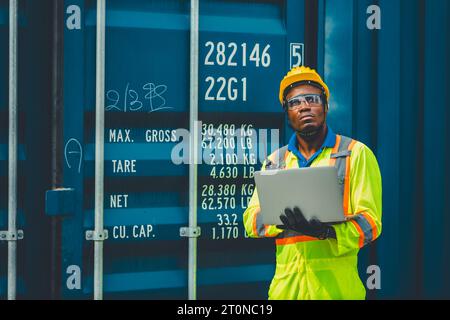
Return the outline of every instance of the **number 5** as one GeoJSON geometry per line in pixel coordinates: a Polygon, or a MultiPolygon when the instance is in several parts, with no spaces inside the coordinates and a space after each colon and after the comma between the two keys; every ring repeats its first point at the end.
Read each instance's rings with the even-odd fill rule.
{"type": "Polygon", "coordinates": [[[304,49],[304,44],[300,43],[290,43],[290,68],[295,67],[302,65],[303,65],[304,49]],[[294,59],[296,59],[296,61],[294,64],[294,59]]]}

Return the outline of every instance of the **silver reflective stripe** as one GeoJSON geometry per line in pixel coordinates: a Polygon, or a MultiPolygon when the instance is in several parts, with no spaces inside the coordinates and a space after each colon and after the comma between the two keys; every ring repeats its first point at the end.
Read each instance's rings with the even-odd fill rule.
{"type": "Polygon", "coordinates": [[[366,218],[362,214],[358,214],[354,219],[358,224],[361,228],[364,234],[364,245],[368,244],[369,243],[373,240],[372,237],[372,227],[366,218]]]}
{"type": "Polygon", "coordinates": [[[346,150],[339,152],[332,154],[331,154],[330,158],[336,158],[349,156],[351,153],[351,151],[349,150],[346,150]]]}
{"type": "Polygon", "coordinates": [[[351,151],[347,149],[352,141],[352,139],[344,136],[341,136],[341,140],[338,148],[338,152],[334,154],[331,154],[330,158],[336,158],[335,167],[337,168],[338,174],[339,183],[340,185],[342,194],[344,194],[344,188],[346,168],[346,158],[351,155],[351,151]]]}
{"type": "Polygon", "coordinates": [[[286,157],[285,156],[286,152],[288,152],[288,145],[286,145],[278,150],[278,160],[279,166],[277,166],[281,169],[284,169],[286,166],[286,160],[285,162],[286,157]]]}
{"type": "Polygon", "coordinates": [[[293,237],[304,236],[301,233],[290,230],[285,230],[285,231],[278,235],[277,238],[280,239],[292,238],[293,237]]]}
{"type": "Polygon", "coordinates": [[[264,237],[265,235],[265,227],[262,221],[262,215],[259,213],[258,212],[256,219],[256,227],[257,235],[260,237],[264,237]]]}
{"type": "Polygon", "coordinates": [[[345,136],[341,136],[341,139],[340,144],[338,150],[338,155],[341,152],[347,151],[350,144],[351,144],[352,140],[351,138],[345,136]]]}

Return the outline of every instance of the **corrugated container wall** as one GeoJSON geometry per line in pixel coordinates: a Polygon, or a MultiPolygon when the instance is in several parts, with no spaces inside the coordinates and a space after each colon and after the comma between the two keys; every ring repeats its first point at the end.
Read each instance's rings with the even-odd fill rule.
{"type": "Polygon", "coordinates": [[[383,179],[383,230],[380,239],[368,250],[364,250],[360,274],[365,273],[367,265],[378,264],[381,271],[381,289],[370,293],[374,298],[450,298],[448,270],[450,266],[450,239],[447,231],[450,226],[449,187],[450,173],[446,163],[449,153],[450,43],[450,2],[446,0],[380,1],[356,0],[323,0],[319,6],[319,65],[332,92],[330,112],[330,121],[335,130],[364,141],[376,153],[383,179]],[[373,5],[380,9],[381,29],[369,29],[373,24],[371,17],[379,11],[373,5]]]}
{"type": "MultiPolygon", "coordinates": [[[[238,142],[245,150],[245,164],[238,163],[223,152],[214,154],[214,164],[198,164],[198,223],[201,228],[197,251],[197,299],[266,299],[269,284],[275,269],[275,245],[273,240],[247,239],[242,223],[242,214],[254,189],[253,174],[260,166],[260,155],[270,153],[272,141],[286,142],[291,132],[277,98],[280,80],[291,66],[304,64],[319,68],[331,90],[329,122],[335,132],[356,138],[369,146],[377,155],[383,179],[383,229],[380,239],[360,252],[359,272],[364,283],[369,277],[368,266],[379,266],[381,273],[381,289],[368,291],[368,298],[450,298],[450,254],[449,169],[446,163],[449,143],[450,53],[450,4],[448,0],[269,0],[249,1],[201,0],[200,5],[198,110],[202,152],[210,157],[212,136],[218,133],[225,135],[220,144],[225,149],[238,142]],[[225,138],[239,129],[243,139],[232,140],[225,138]],[[254,143],[252,132],[260,138],[254,143]]],[[[105,228],[110,233],[104,248],[104,299],[188,299],[188,239],[180,236],[180,228],[189,225],[189,164],[175,164],[184,154],[172,152],[177,143],[177,129],[189,129],[190,92],[190,1],[107,0],[106,5],[105,150],[104,208],[105,228]]],[[[93,294],[93,241],[86,240],[86,231],[94,229],[95,135],[96,0],[64,0],[61,12],[64,44],[59,53],[62,97],[61,144],[51,145],[51,92],[55,90],[51,59],[54,42],[51,15],[53,1],[19,0],[19,175],[18,228],[24,230],[25,239],[18,241],[18,298],[46,298],[50,296],[66,299],[91,299],[93,294]],[[60,187],[72,188],[61,196],[57,192],[46,194],[54,185],[51,181],[53,161],[62,163],[60,187]],[[69,208],[61,217],[48,218],[45,208],[62,207],[69,208]]],[[[8,185],[8,0],[0,0],[0,232],[7,229],[8,185]]],[[[0,298],[6,298],[7,244],[0,241],[0,298]]]]}

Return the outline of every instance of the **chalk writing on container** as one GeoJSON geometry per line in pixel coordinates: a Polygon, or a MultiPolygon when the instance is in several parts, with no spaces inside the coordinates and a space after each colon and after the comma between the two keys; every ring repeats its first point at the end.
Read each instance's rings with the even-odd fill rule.
{"type": "Polygon", "coordinates": [[[77,139],[73,138],[70,138],[65,145],[64,151],[64,155],[66,163],[69,169],[73,168],[72,167],[71,163],[73,163],[74,157],[72,156],[73,154],[78,155],[78,173],[82,172],[81,171],[81,167],[83,156],[83,151],[82,147],[80,143],[77,139]]]}
{"type": "Polygon", "coordinates": [[[157,84],[150,82],[143,85],[137,90],[127,83],[124,90],[117,90],[111,89],[106,92],[106,99],[107,101],[105,109],[107,111],[134,112],[147,112],[149,113],[159,111],[166,109],[173,109],[173,107],[166,106],[166,99],[164,95],[167,91],[167,86],[163,84],[157,84]]]}

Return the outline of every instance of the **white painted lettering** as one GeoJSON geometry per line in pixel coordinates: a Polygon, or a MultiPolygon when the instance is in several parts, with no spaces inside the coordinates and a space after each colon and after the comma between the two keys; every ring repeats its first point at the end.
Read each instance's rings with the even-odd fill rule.
{"type": "Polygon", "coordinates": [[[136,173],[136,160],[111,160],[113,165],[113,173],[136,173]]]}
{"type": "Polygon", "coordinates": [[[81,270],[79,266],[77,265],[71,265],[67,267],[66,272],[69,275],[66,282],[66,287],[70,290],[80,290],[81,288],[81,270]]]}
{"type": "Polygon", "coordinates": [[[254,176],[255,168],[253,167],[244,167],[243,170],[244,171],[243,176],[245,178],[253,178],[254,176]]]}
{"type": "Polygon", "coordinates": [[[366,285],[369,290],[373,290],[375,289],[380,290],[381,288],[381,271],[379,266],[377,265],[369,265],[367,269],[367,274],[370,275],[366,281],[366,285]]]}
{"type": "Polygon", "coordinates": [[[113,229],[113,238],[116,239],[124,239],[128,238],[126,228],[126,226],[114,226],[113,229]]]}
{"type": "Polygon", "coordinates": [[[241,191],[241,195],[244,196],[251,196],[253,193],[254,188],[254,184],[242,184],[241,191]]]}
{"type": "Polygon", "coordinates": [[[146,130],[146,141],[149,142],[175,142],[177,141],[176,130],[146,130]]]}
{"type": "Polygon", "coordinates": [[[128,194],[125,194],[121,195],[110,195],[110,208],[127,208],[128,206],[127,202],[128,198],[128,194]]]}
{"type": "Polygon", "coordinates": [[[147,238],[154,237],[153,233],[152,235],[153,227],[152,225],[134,225],[132,229],[132,233],[134,238],[147,238]]]}
{"type": "Polygon", "coordinates": [[[69,14],[69,15],[66,21],[66,25],[69,30],[80,30],[81,28],[81,10],[79,6],[75,5],[71,5],[67,7],[66,13],[69,14]]]}
{"type": "Polygon", "coordinates": [[[130,138],[130,134],[131,130],[129,129],[123,129],[125,130],[119,129],[110,129],[109,132],[109,142],[112,143],[130,143],[134,141],[130,138]]]}
{"type": "Polygon", "coordinates": [[[372,14],[367,18],[366,25],[369,30],[376,30],[374,29],[380,30],[381,28],[381,10],[379,6],[377,5],[370,5],[367,9],[367,14],[372,14]]]}

